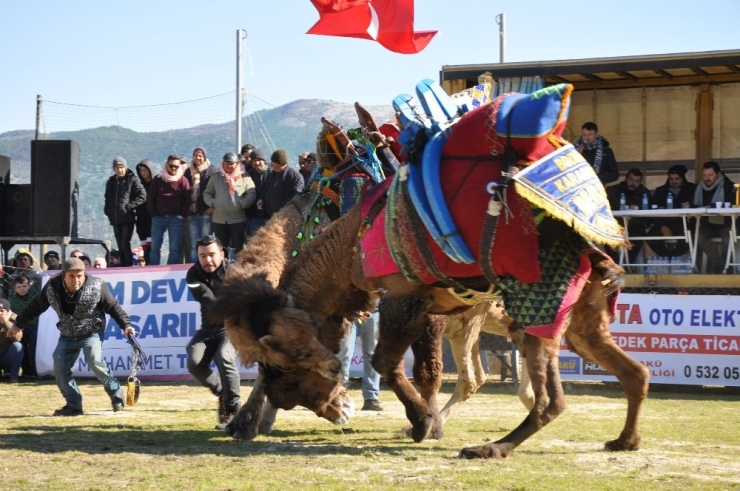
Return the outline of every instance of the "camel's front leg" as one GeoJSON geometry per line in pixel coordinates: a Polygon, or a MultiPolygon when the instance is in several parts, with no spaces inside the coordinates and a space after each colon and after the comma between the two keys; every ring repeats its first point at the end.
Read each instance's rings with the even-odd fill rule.
{"type": "Polygon", "coordinates": [[[432,415],[433,425],[428,434],[428,438],[441,439],[443,435],[443,422],[439,415],[437,397],[441,384],[443,367],[442,358],[442,336],[445,326],[444,318],[437,316],[427,316],[426,323],[422,337],[410,345],[414,354],[414,365],[413,369],[414,381],[418,387],[422,400],[426,402],[428,412],[432,415]]]}
{"type": "Polygon", "coordinates": [[[412,295],[387,295],[379,302],[379,338],[372,363],[375,370],[383,376],[387,384],[403,404],[406,410],[406,415],[412,426],[411,436],[415,442],[421,442],[428,436],[438,415],[435,401],[433,408],[422,399],[405,375],[403,360],[404,354],[410,345],[421,338],[424,333],[427,321],[426,312],[430,301],[427,297],[412,295]]]}
{"type": "Polygon", "coordinates": [[[526,362],[535,396],[535,405],[523,422],[515,429],[503,438],[495,442],[482,446],[465,448],[460,453],[460,457],[471,458],[505,458],[520,444],[554,419],[565,410],[566,404],[559,376],[558,354],[559,350],[559,339],[549,340],[526,335],[524,343],[527,356],[526,362]]]}
{"type": "Polygon", "coordinates": [[[247,440],[253,440],[259,433],[259,429],[266,398],[264,380],[264,375],[262,366],[260,364],[254,386],[246,403],[241,407],[237,413],[226,427],[225,432],[236,439],[247,440]]]}

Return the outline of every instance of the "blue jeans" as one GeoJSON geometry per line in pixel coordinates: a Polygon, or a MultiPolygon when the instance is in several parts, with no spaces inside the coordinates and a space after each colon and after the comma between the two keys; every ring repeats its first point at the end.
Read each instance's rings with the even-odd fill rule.
{"type": "Polygon", "coordinates": [[[169,252],[167,264],[178,264],[180,259],[180,246],[182,237],[183,223],[183,219],[173,215],[156,215],[152,217],[152,243],[150,256],[151,260],[151,265],[160,265],[161,261],[161,250],[164,239],[164,233],[167,232],[169,241],[169,252]]]}
{"type": "Polygon", "coordinates": [[[377,310],[372,313],[370,317],[366,318],[360,323],[356,321],[353,329],[347,337],[340,343],[340,347],[337,356],[340,361],[345,377],[345,384],[349,377],[349,371],[352,358],[354,354],[355,343],[358,330],[361,339],[363,356],[363,367],[362,388],[363,398],[366,400],[377,400],[379,391],[380,374],[374,370],[371,363],[377,343],[379,322],[377,310]]]}
{"type": "MultiPolygon", "coordinates": [[[[1,369],[9,373],[11,379],[17,379],[19,375],[19,370],[24,356],[23,347],[20,342],[12,342],[5,354],[0,354],[0,369],[1,369]]],[[[1,335],[6,335],[3,332],[1,335]]]]}
{"type": "Polygon", "coordinates": [[[78,357],[80,349],[82,349],[85,361],[99,380],[103,383],[106,392],[112,400],[116,398],[123,400],[123,392],[118,381],[113,375],[109,366],[102,356],[103,330],[76,338],[60,337],[53,354],[54,373],[58,387],[66,401],[66,405],[75,408],[82,409],[82,397],[72,373],[72,369],[78,357]]]}
{"type": "Polygon", "coordinates": [[[191,251],[191,261],[194,263],[198,261],[196,241],[203,237],[211,234],[212,230],[211,222],[212,218],[211,215],[205,214],[192,214],[188,216],[188,224],[190,237],[191,251]]]}

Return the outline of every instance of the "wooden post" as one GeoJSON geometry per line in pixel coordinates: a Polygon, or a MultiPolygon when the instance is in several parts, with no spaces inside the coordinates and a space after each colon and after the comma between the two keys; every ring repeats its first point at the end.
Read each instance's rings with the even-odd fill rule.
{"type": "Polygon", "coordinates": [[[703,163],[712,160],[712,126],[713,98],[709,84],[701,84],[699,92],[697,96],[696,108],[697,118],[696,143],[695,182],[701,181],[703,163]]]}

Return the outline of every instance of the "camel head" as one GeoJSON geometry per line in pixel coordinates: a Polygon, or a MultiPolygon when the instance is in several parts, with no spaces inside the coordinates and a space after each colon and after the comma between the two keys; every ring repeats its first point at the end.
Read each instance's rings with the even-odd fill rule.
{"type": "Polygon", "coordinates": [[[223,319],[227,334],[240,356],[244,365],[251,366],[255,361],[263,365],[267,398],[278,408],[288,409],[298,405],[311,409],[318,415],[338,424],[346,422],[353,411],[349,397],[341,384],[343,377],[341,365],[334,353],[320,342],[317,336],[318,330],[308,313],[297,308],[293,299],[284,292],[276,289],[267,281],[265,274],[235,264],[231,268],[219,292],[217,310],[223,319]]]}

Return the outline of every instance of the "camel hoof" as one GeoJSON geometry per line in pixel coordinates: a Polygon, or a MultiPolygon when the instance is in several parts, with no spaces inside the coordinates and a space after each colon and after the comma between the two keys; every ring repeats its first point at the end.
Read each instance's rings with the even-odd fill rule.
{"type": "Polygon", "coordinates": [[[639,450],[641,442],[641,437],[637,436],[630,439],[623,440],[621,439],[612,440],[605,443],[605,451],[634,451],[639,450]]]}
{"type": "Polygon", "coordinates": [[[433,418],[425,418],[417,423],[412,425],[411,432],[411,437],[415,443],[419,443],[425,440],[430,433],[432,429],[433,425],[433,418]]]}
{"type": "Polygon", "coordinates": [[[259,428],[259,434],[266,435],[270,435],[272,431],[274,423],[274,421],[270,421],[266,422],[264,421],[260,423],[259,428]]]}
{"type": "Polygon", "coordinates": [[[237,413],[232,420],[226,427],[224,431],[229,435],[236,439],[243,440],[253,440],[259,433],[258,429],[259,421],[255,420],[255,415],[252,411],[248,410],[245,404],[237,413]]]}
{"type": "Polygon", "coordinates": [[[503,447],[492,443],[487,445],[481,446],[464,448],[460,452],[459,457],[469,459],[487,459],[491,458],[502,459],[507,458],[509,451],[503,447]]]}

